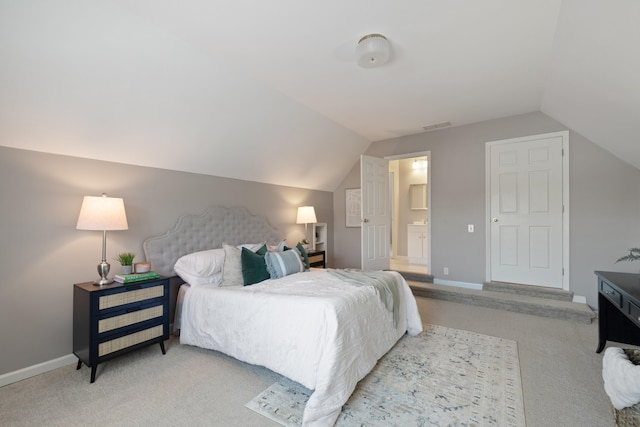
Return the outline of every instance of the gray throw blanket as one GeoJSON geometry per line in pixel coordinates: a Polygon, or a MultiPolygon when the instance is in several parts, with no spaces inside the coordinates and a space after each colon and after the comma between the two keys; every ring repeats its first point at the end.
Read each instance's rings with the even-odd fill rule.
{"type": "Polygon", "coordinates": [[[382,271],[364,271],[344,269],[327,269],[331,274],[348,283],[358,286],[368,286],[373,287],[377,295],[388,311],[393,314],[394,324],[397,328],[399,315],[399,297],[398,284],[394,275],[390,273],[382,271]]]}

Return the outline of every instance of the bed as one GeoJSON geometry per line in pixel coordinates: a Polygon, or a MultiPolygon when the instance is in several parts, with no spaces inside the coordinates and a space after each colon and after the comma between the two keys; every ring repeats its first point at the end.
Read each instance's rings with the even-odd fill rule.
{"type": "MultiPolygon", "coordinates": [[[[174,228],[163,235],[146,240],[143,245],[147,260],[158,273],[169,276],[179,283],[175,268],[191,283],[181,286],[175,323],[180,329],[180,344],[192,345],[222,352],[244,362],[266,367],[299,383],[313,391],[304,410],[303,426],[332,426],[356,385],[375,365],[377,361],[406,333],[416,336],[423,330],[415,299],[403,278],[397,272],[365,272],[325,269],[297,272],[294,260],[289,273],[282,259],[295,260],[294,251],[303,264],[304,257],[297,250],[283,251],[283,237],[262,217],[252,215],[242,208],[231,209],[215,207],[198,216],[189,215],[181,217],[174,228]],[[236,259],[237,250],[251,259],[263,256],[267,266],[271,265],[276,273],[273,279],[259,280],[249,286],[227,285],[227,276],[238,267],[226,263],[236,259]],[[224,263],[222,277],[217,276],[214,283],[199,283],[200,278],[184,272],[184,259],[199,260],[214,253],[218,258],[213,264],[224,263]],[[224,252],[224,261],[220,260],[220,247],[224,252]],[[258,253],[266,247],[264,255],[258,253]]],[[[207,263],[209,277],[222,274],[207,263]]]]}

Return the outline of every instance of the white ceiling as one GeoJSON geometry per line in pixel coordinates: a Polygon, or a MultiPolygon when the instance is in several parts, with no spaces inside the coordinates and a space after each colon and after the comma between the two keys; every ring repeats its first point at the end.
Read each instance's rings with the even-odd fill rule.
{"type": "Polygon", "coordinates": [[[540,110],[639,168],[640,151],[634,119],[640,116],[640,53],[640,2],[633,0],[402,0],[329,0],[319,1],[281,0],[166,0],[60,1],[14,0],[0,5],[0,145],[330,191],[335,189],[370,142],[421,132],[424,126],[448,120],[455,126],[540,110]],[[392,45],[392,62],[378,69],[362,69],[355,63],[355,47],[360,37],[371,32],[386,34],[392,45]]]}

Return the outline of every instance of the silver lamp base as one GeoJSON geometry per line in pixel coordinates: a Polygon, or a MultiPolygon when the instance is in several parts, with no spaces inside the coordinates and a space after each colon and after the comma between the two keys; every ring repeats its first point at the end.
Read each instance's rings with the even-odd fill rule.
{"type": "Polygon", "coordinates": [[[110,270],[110,264],[103,259],[100,264],[98,264],[97,268],[99,275],[100,273],[101,278],[94,281],[93,284],[97,286],[101,286],[113,283],[113,279],[110,279],[107,277],[110,270]]]}

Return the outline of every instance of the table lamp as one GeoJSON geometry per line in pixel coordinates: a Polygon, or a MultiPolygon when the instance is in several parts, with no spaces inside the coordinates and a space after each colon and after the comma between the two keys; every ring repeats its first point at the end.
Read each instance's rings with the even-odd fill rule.
{"type": "Polygon", "coordinates": [[[305,224],[305,239],[307,239],[307,223],[317,223],[315,211],[313,206],[303,206],[298,208],[296,224],[305,224]]]}
{"type": "Polygon", "coordinates": [[[106,232],[112,230],[127,230],[128,226],[123,199],[108,197],[104,192],[101,197],[85,196],[81,208],[76,227],[76,229],[83,230],[103,231],[102,254],[102,262],[96,267],[101,278],[94,281],[94,285],[100,286],[112,283],[114,280],[107,277],[110,269],[110,265],[106,260],[106,232]]]}

